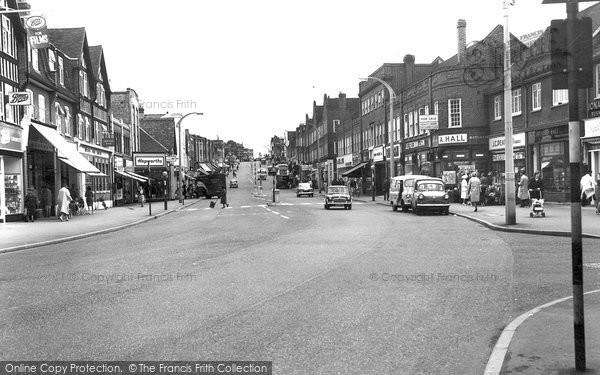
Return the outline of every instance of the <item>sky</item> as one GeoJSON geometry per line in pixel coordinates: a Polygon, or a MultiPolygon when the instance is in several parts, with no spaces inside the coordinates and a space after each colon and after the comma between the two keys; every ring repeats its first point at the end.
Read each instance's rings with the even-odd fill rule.
{"type": "MultiPolygon", "coordinates": [[[[395,0],[230,0],[226,1],[204,0],[103,0],[30,0],[33,15],[44,15],[50,28],[85,27],[89,45],[103,45],[111,89],[117,91],[132,88],[137,92],[146,113],[175,113],[202,112],[203,116],[188,116],[182,125],[193,133],[213,139],[233,140],[254,149],[255,156],[266,151],[272,135],[282,136],[286,130],[295,130],[308,113],[311,117],[313,101],[322,106],[324,93],[335,98],[341,91],[349,97],[358,97],[359,77],[367,76],[385,63],[400,63],[406,54],[415,55],[417,63],[429,63],[439,56],[446,60],[456,53],[456,23],[459,18],[467,21],[467,42],[483,39],[497,24],[505,24],[502,0],[423,0],[417,1],[395,0]]],[[[509,9],[509,30],[517,37],[549,26],[550,19],[566,18],[565,4],[542,5],[542,0],[517,0],[509,9]]],[[[596,3],[580,3],[580,11],[596,3]]]]}

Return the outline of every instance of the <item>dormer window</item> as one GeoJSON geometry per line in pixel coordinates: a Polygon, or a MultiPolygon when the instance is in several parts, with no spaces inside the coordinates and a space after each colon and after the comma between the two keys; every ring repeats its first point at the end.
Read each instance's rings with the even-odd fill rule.
{"type": "Polygon", "coordinates": [[[79,71],[80,81],[80,91],[81,95],[87,98],[89,97],[89,93],[88,80],[87,73],[84,69],[79,71]]]}
{"type": "Polygon", "coordinates": [[[64,65],[63,58],[60,56],[59,55],[57,59],[58,65],[58,75],[59,83],[62,85],[64,85],[64,65]]]}
{"type": "Polygon", "coordinates": [[[49,71],[53,72],[56,71],[56,55],[55,53],[52,49],[48,49],[48,55],[49,71]]]}

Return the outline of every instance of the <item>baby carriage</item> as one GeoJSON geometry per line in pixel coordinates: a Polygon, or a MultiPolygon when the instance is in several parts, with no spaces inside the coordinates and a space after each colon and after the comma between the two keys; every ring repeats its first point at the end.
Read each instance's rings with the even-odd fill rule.
{"type": "Polygon", "coordinates": [[[537,217],[545,217],[544,204],[544,200],[540,189],[532,190],[534,189],[528,189],[531,206],[530,218],[537,217]]]}
{"type": "Polygon", "coordinates": [[[72,215],[81,215],[85,214],[85,205],[82,198],[78,197],[73,200],[69,203],[69,208],[71,216],[72,215]]]}

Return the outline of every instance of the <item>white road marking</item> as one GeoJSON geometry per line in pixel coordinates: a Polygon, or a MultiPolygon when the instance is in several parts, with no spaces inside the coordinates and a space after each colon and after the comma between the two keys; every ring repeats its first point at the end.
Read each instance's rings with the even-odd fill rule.
{"type": "Polygon", "coordinates": [[[240,206],[240,208],[249,208],[253,206],[251,206],[240,206]]]}
{"type": "Polygon", "coordinates": [[[270,210],[272,211],[271,212],[277,215],[279,215],[279,213],[275,211],[270,210]]]}
{"type": "Polygon", "coordinates": [[[198,210],[198,208],[188,208],[187,211],[194,211],[198,210]]]}
{"type": "Polygon", "coordinates": [[[282,215],[280,215],[282,218],[290,220],[289,219],[289,217],[282,215]]]}

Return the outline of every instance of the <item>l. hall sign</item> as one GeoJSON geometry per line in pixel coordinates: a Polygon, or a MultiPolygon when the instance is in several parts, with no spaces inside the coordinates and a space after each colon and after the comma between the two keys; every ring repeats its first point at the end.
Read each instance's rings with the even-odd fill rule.
{"type": "Polygon", "coordinates": [[[467,133],[458,133],[460,134],[455,134],[439,135],[438,138],[438,144],[449,144],[462,143],[466,143],[468,142],[468,138],[467,133]]]}

